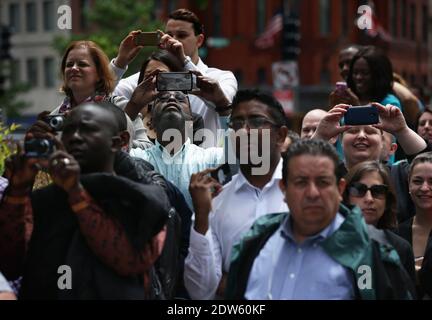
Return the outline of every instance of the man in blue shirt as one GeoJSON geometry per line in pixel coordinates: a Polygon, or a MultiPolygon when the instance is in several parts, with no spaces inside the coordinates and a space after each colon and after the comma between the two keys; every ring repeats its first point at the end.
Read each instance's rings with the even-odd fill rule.
{"type": "Polygon", "coordinates": [[[351,210],[341,205],[341,195],[345,187],[345,181],[337,178],[336,171],[338,163],[338,157],[334,148],[327,142],[319,140],[302,140],[291,145],[284,159],[283,176],[280,186],[291,212],[287,213],[265,215],[257,221],[239,243],[233,248],[227,290],[227,298],[266,299],[411,299],[415,294],[409,275],[401,265],[399,257],[391,245],[384,242],[382,235],[377,229],[368,229],[358,208],[351,210]]]}

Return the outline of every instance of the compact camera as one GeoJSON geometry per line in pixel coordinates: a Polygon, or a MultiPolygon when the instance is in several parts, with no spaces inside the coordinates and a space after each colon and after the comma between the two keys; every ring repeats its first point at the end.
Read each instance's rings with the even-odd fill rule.
{"type": "Polygon", "coordinates": [[[344,125],[364,125],[379,124],[379,115],[378,110],[375,106],[369,105],[364,106],[353,106],[348,109],[344,116],[344,125]]]}
{"type": "Polygon", "coordinates": [[[24,146],[25,156],[31,158],[48,158],[54,151],[54,143],[52,140],[44,139],[32,139],[25,141],[24,146]]]}
{"type": "Polygon", "coordinates": [[[65,121],[65,117],[62,115],[55,115],[51,116],[48,116],[44,118],[44,121],[55,131],[62,131],[64,126],[65,121]]]}
{"type": "Polygon", "coordinates": [[[138,46],[159,46],[160,42],[160,34],[157,32],[141,32],[134,36],[134,43],[138,46]]]}

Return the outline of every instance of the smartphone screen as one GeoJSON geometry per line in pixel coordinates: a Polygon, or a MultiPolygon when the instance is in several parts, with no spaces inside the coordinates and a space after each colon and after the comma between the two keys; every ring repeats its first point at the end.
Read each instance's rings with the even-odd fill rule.
{"type": "Polygon", "coordinates": [[[134,41],[137,46],[159,46],[160,42],[160,36],[158,32],[142,32],[134,36],[134,41]]]}
{"type": "Polygon", "coordinates": [[[366,125],[375,124],[379,123],[379,118],[378,109],[374,106],[368,105],[366,106],[354,106],[349,108],[345,114],[344,119],[344,125],[366,125]]]}
{"type": "Polygon", "coordinates": [[[157,75],[156,87],[158,91],[191,91],[193,88],[193,74],[189,72],[164,72],[157,75]]]}

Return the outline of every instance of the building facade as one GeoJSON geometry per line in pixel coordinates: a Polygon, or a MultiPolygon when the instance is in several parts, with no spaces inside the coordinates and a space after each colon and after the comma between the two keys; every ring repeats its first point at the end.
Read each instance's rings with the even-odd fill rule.
{"type": "Polygon", "coordinates": [[[62,30],[58,26],[58,21],[61,16],[57,11],[61,5],[68,5],[70,1],[52,0],[1,0],[0,20],[1,24],[9,26],[12,32],[11,41],[12,47],[11,51],[12,63],[10,78],[11,83],[28,83],[30,87],[29,91],[19,95],[19,99],[27,103],[29,107],[23,110],[23,115],[33,116],[44,110],[52,110],[61,103],[62,95],[59,91],[60,83],[60,76],[59,72],[60,58],[58,53],[53,47],[54,38],[59,35],[64,36],[72,32],[66,29],[62,30]]]}

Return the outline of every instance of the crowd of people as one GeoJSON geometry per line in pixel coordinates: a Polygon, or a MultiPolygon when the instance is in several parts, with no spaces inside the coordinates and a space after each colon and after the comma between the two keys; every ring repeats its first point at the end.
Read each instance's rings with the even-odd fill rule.
{"type": "Polygon", "coordinates": [[[57,107],[42,113],[26,133],[25,140],[5,162],[5,173],[0,179],[0,299],[260,299],[431,299],[432,292],[432,109],[417,98],[393,71],[392,62],[376,47],[353,45],[341,51],[339,65],[342,81],[320,108],[314,108],[304,116],[300,134],[291,131],[282,106],[270,93],[257,89],[240,90],[232,72],[209,67],[199,58],[198,51],[204,41],[203,26],[195,14],[186,9],[178,9],[169,15],[164,31],[160,31],[160,47],[143,62],[140,71],[122,80],[127,68],[142,48],[134,40],[141,31],[131,31],[120,44],[117,57],[111,60],[93,41],[75,41],[68,46],[61,61],[63,102],[57,107]],[[194,89],[186,91],[158,91],[158,75],[168,72],[190,73],[195,80],[194,89]],[[351,108],[367,104],[380,117],[377,124],[346,124],[344,118],[351,108]],[[47,121],[48,116],[58,116],[62,123],[61,129],[47,121]]]}

